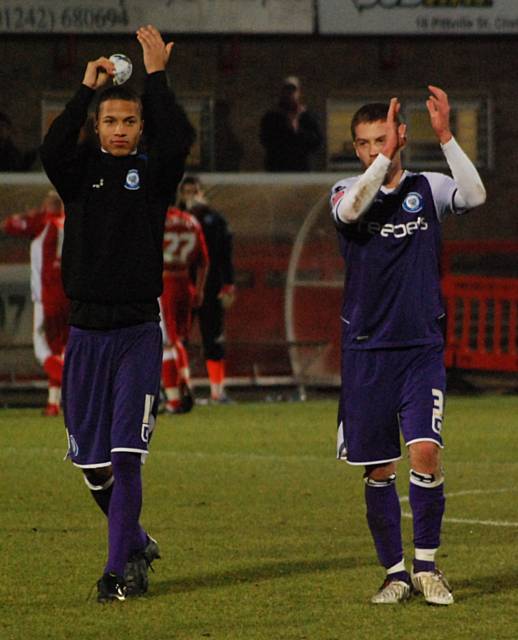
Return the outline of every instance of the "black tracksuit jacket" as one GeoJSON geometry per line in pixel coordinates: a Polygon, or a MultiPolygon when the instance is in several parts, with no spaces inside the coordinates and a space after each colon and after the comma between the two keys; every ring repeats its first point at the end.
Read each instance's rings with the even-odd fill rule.
{"type": "Polygon", "coordinates": [[[144,132],[147,142],[146,152],[122,157],[113,156],[91,145],[77,143],[80,130],[87,118],[89,105],[95,92],[83,84],[52,125],[41,147],[42,162],[47,175],[63,200],[66,214],[62,262],[62,276],[66,294],[72,301],[70,324],[83,328],[112,329],[158,319],[158,298],[162,291],[163,239],[165,214],[184,172],[185,160],[194,137],[194,132],[184,112],[168,87],[164,71],[148,74],[143,98],[144,132]]]}

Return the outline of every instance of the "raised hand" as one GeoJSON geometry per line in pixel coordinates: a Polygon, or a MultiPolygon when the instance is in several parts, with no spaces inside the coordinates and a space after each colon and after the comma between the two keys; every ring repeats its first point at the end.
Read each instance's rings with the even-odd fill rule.
{"type": "Polygon", "coordinates": [[[448,142],[452,137],[450,126],[450,107],[447,94],[441,89],[429,84],[428,89],[431,94],[426,102],[426,105],[430,115],[431,124],[441,144],[448,142]]]}
{"type": "Polygon", "coordinates": [[[381,151],[382,154],[391,159],[393,158],[399,149],[403,148],[406,142],[406,124],[398,124],[397,119],[400,109],[400,103],[398,98],[393,97],[390,101],[386,122],[387,126],[387,130],[385,143],[381,151]]]}
{"type": "Polygon", "coordinates": [[[138,29],[137,34],[137,38],[142,47],[143,53],[143,59],[146,70],[148,74],[158,71],[164,70],[170,57],[174,42],[165,44],[159,31],[153,25],[147,25],[138,29]]]}
{"type": "Polygon", "coordinates": [[[109,78],[115,76],[115,66],[107,57],[101,57],[96,60],[88,62],[82,83],[94,90],[95,90],[102,86],[107,82],[109,78]]]}

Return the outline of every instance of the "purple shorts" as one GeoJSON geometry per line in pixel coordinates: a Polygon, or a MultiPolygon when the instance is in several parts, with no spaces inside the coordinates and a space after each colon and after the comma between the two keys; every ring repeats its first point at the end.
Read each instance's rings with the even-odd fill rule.
{"type": "Polygon", "coordinates": [[[384,464],[401,458],[400,429],[407,446],[418,441],[432,441],[443,447],[441,435],[445,388],[445,371],[442,345],[426,346],[381,350],[344,350],[342,357],[342,384],[338,416],[337,457],[355,465],[384,464]]]}
{"type": "Polygon", "coordinates": [[[160,384],[162,349],[162,336],[158,323],[150,322],[129,327],[104,331],[71,328],[66,350],[63,377],[63,407],[69,445],[68,455],[75,465],[86,468],[108,466],[111,462],[111,452],[122,451],[146,454],[157,413],[160,384]]]}

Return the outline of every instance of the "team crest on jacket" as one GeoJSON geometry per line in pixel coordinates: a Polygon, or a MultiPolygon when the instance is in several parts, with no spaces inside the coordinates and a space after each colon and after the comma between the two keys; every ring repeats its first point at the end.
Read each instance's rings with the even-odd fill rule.
{"type": "Polygon", "coordinates": [[[414,192],[410,192],[406,197],[402,205],[404,210],[409,213],[415,213],[420,212],[423,208],[423,200],[421,194],[414,192]]]}
{"type": "Polygon", "coordinates": [[[140,188],[140,178],[139,173],[137,169],[130,169],[127,174],[125,183],[124,188],[131,190],[136,190],[140,188]]]}

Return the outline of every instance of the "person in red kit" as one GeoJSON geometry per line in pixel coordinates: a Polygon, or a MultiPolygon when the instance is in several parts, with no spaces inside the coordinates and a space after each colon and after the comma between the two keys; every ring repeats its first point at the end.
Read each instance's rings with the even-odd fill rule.
{"type": "Polygon", "coordinates": [[[164,346],[162,373],[162,381],[166,397],[165,410],[169,413],[177,414],[189,412],[193,407],[193,398],[190,386],[190,374],[188,357],[184,342],[188,337],[191,325],[192,308],[198,308],[203,304],[204,289],[209,267],[208,251],[204,235],[200,224],[194,216],[175,207],[169,207],[165,221],[163,291],[160,300],[164,346]]]}
{"type": "Polygon", "coordinates": [[[47,405],[43,413],[48,416],[57,416],[60,411],[60,401],[64,350],[68,336],[69,302],[64,293],[61,277],[61,253],[65,215],[62,202],[56,191],[49,191],[38,209],[11,215],[1,223],[1,230],[8,235],[29,237],[33,238],[30,251],[31,261],[31,292],[34,305],[33,340],[35,356],[42,366],[48,377],[48,398],[47,405]]]}

